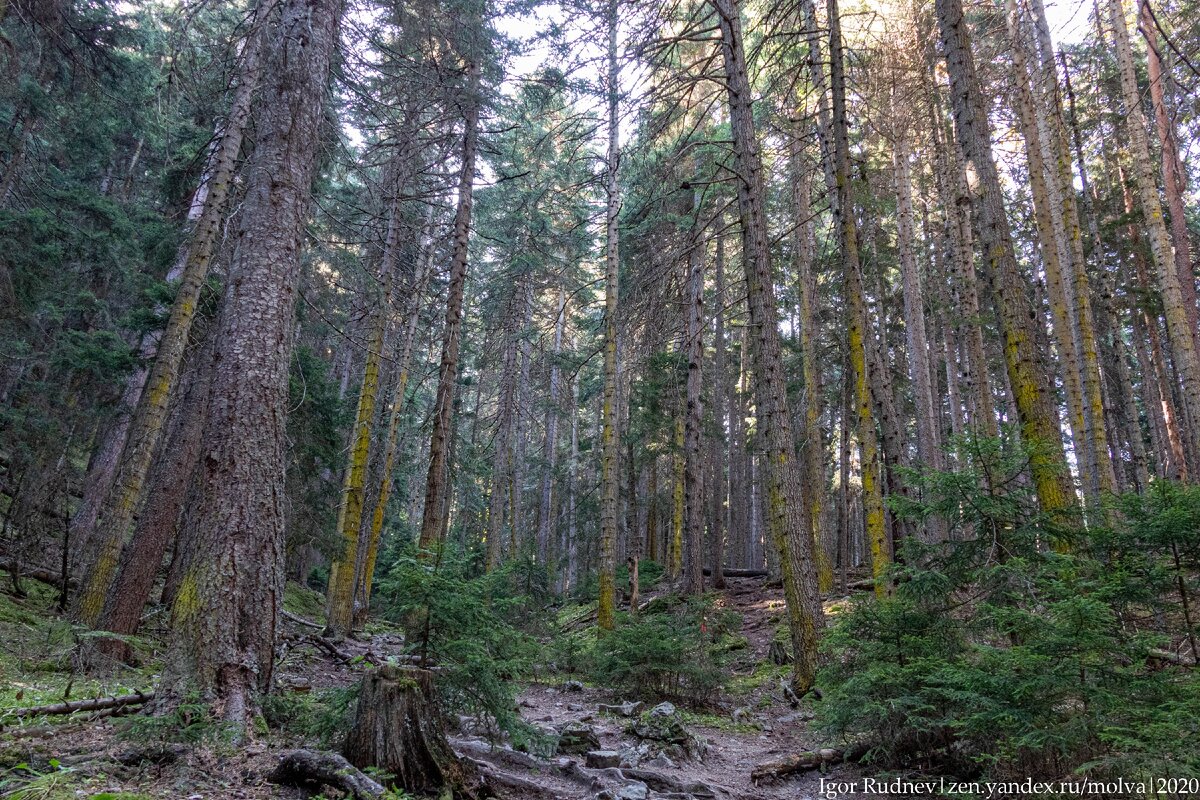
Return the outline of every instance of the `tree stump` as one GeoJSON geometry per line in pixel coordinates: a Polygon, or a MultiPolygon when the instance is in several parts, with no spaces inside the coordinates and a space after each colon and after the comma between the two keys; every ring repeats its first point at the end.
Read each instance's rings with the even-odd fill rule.
{"type": "Polygon", "coordinates": [[[343,749],[346,758],[358,768],[375,767],[394,776],[394,784],[412,793],[432,792],[449,786],[457,797],[475,798],[478,781],[475,770],[457,758],[447,741],[430,671],[410,666],[385,665],[378,668],[363,678],[355,717],[343,749]]]}

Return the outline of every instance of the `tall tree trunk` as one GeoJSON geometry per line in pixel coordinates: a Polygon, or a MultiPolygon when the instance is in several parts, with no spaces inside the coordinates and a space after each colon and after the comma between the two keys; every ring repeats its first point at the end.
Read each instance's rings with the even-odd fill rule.
{"type": "MultiPolygon", "coordinates": [[[[399,444],[398,439],[402,411],[405,407],[405,396],[408,384],[423,296],[430,277],[433,254],[431,242],[427,240],[422,243],[408,301],[407,315],[400,353],[398,371],[388,404],[385,445],[379,491],[372,514],[366,552],[361,561],[362,566],[356,578],[355,626],[363,624],[369,607],[375,568],[385,515],[393,484],[393,472],[399,444]]],[[[426,217],[425,230],[432,230],[432,205],[426,217]]]]}
{"type": "MultiPolygon", "coordinates": [[[[96,544],[88,549],[95,554],[84,577],[75,612],[81,623],[92,626],[97,622],[118,567],[122,550],[144,494],[145,478],[161,437],[197,306],[225,217],[225,205],[262,68],[260,63],[261,21],[255,23],[246,46],[241,74],[205,191],[204,208],[186,245],[186,259],[166,326],[159,338],[144,390],[137,390],[137,402],[109,491],[97,514],[95,532],[82,528],[73,533],[79,541],[96,544]]],[[[267,1],[259,7],[260,20],[269,15],[275,3],[267,1]]]]}
{"type": "MultiPolygon", "coordinates": [[[[909,369],[913,386],[919,457],[925,466],[932,469],[942,469],[942,456],[939,429],[935,414],[926,330],[924,293],[915,255],[915,234],[913,216],[907,130],[902,130],[897,136],[893,151],[894,176],[897,205],[898,244],[901,269],[906,333],[909,352],[909,369]]],[[[933,541],[943,541],[946,537],[943,519],[932,517],[925,528],[927,538],[933,541]]]]}
{"type": "Polygon", "coordinates": [[[491,480],[486,533],[486,567],[489,571],[500,565],[504,553],[504,522],[506,510],[506,499],[511,493],[512,438],[517,386],[518,335],[516,313],[517,294],[513,291],[507,300],[507,307],[504,317],[503,358],[500,368],[491,480]]]}
{"type": "Polygon", "coordinates": [[[1061,220],[1057,226],[1055,216],[1061,209],[1052,208],[1046,168],[1043,158],[1044,142],[1037,121],[1034,96],[1030,88],[1028,67],[1014,0],[1006,0],[1008,32],[1011,56],[1011,76],[1016,95],[1014,103],[1023,138],[1042,265],[1045,273],[1055,341],[1061,361],[1061,370],[1067,403],[1068,419],[1085,494],[1090,506],[1098,505],[1100,492],[1097,459],[1089,434],[1091,427],[1091,409],[1084,401],[1082,371],[1078,343],[1073,333],[1076,327],[1074,293],[1064,269],[1065,246],[1061,232],[1061,220]]]}
{"type": "Polygon", "coordinates": [[[375,306],[368,339],[354,425],[351,430],[351,446],[343,483],[336,529],[341,540],[341,553],[332,561],[327,591],[325,635],[336,641],[348,636],[354,623],[359,552],[366,487],[386,331],[390,320],[394,278],[398,260],[403,209],[401,198],[406,188],[402,179],[389,189],[393,199],[389,206],[387,232],[380,264],[381,294],[375,306]]]}
{"type": "Polygon", "coordinates": [[[879,450],[877,442],[869,369],[868,339],[870,330],[859,254],[857,225],[851,204],[845,89],[839,14],[835,0],[828,0],[828,16],[830,28],[830,53],[833,114],[834,166],[838,198],[836,220],[842,260],[844,288],[847,307],[849,361],[852,368],[857,431],[861,450],[864,512],[867,536],[870,543],[876,595],[883,596],[889,592],[889,582],[884,578],[892,556],[885,525],[879,450]]]}
{"type": "Polygon", "coordinates": [[[539,564],[547,564],[551,540],[554,474],[557,460],[560,382],[560,367],[558,362],[560,358],[567,311],[567,296],[564,288],[559,286],[549,381],[549,390],[544,453],[545,464],[540,494],[537,537],[537,560],[539,564]]]}
{"type": "Polygon", "coordinates": [[[453,415],[461,341],[465,288],[469,251],[469,237],[473,203],[473,184],[478,143],[480,67],[472,61],[467,68],[468,78],[462,104],[464,116],[464,134],[461,166],[458,184],[458,200],[454,225],[454,237],[442,347],[430,450],[430,464],[427,475],[425,497],[419,541],[420,550],[429,551],[441,545],[442,533],[447,521],[446,504],[448,497],[449,447],[453,429],[453,415]]]}
{"type": "Polygon", "coordinates": [[[198,553],[175,598],[173,612],[176,634],[159,694],[178,702],[190,685],[213,703],[215,713],[244,734],[256,714],[258,693],[269,691],[273,677],[275,636],[283,589],[283,542],[286,417],[300,243],[308,205],[324,97],[342,9],[341,0],[285,0],[272,31],[263,69],[271,83],[260,111],[257,143],[249,165],[247,193],[218,329],[215,375],[205,432],[206,452],[199,477],[201,503],[191,523],[197,530],[198,553]]]}
{"type": "Polygon", "coordinates": [[[811,689],[815,678],[817,638],[824,620],[817,590],[811,531],[805,527],[801,506],[800,467],[796,459],[777,322],[777,314],[764,205],[763,170],[754,125],[751,88],[747,71],[739,10],[735,0],[711,0],[720,22],[721,44],[732,133],[739,206],[742,222],[749,322],[755,337],[753,350],[756,412],[760,447],[767,461],[767,497],[766,522],[779,556],[795,661],[794,688],[801,694],[811,689]]]}
{"type": "MultiPolygon", "coordinates": [[[[1091,256],[1101,265],[1099,287],[1096,306],[1096,322],[1103,358],[1109,366],[1104,373],[1119,398],[1117,405],[1122,421],[1139,487],[1143,489],[1147,485],[1146,456],[1139,418],[1133,395],[1133,386],[1128,373],[1126,345],[1112,308],[1114,276],[1118,270],[1109,264],[1100,235],[1096,212],[1093,203],[1094,189],[1090,183],[1076,111],[1074,94],[1065,55],[1060,54],[1067,105],[1067,115],[1076,166],[1080,180],[1082,200],[1078,212],[1087,224],[1091,256]]],[[[1040,41],[1043,42],[1043,60],[1047,57],[1045,46],[1049,39],[1044,11],[1040,0],[1034,0],[1040,41]]]]}
{"type": "Polygon", "coordinates": [[[975,180],[974,207],[978,221],[981,251],[986,261],[1003,337],[1007,375],[1012,386],[1023,437],[1032,449],[1031,471],[1040,506],[1052,515],[1075,507],[1075,502],[1060,438],[1057,415],[1045,370],[1038,360],[1033,322],[1024,289],[1026,282],[1015,260],[1010,227],[1003,205],[1000,183],[991,148],[987,112],[971,49],[969,32],[963,16],[961,0],[938,0],[936,7],[950,78],[956,137],[968,171],[975,180]]]}
{"type": "Polygon", "coordinates": [[[726,584],[723,569],[725,557],[724,547],[727,486],[725,465],[730,461],[727,457],[726,416],[727,397],[725,367],[726,356],[724,322],[725,278],[724,214],[717,218],[717,231],[715,262],[715,292],[713,300],[713,352],[711,384],[715,432],[710,441],[710,488],[708,493],[710,505],[709,540],[709,556],[713,588],[724,589],[726,584]]]}
{"type": "MultiPolygon", "coordinates": [[[[688,594],[703,593],[704,529],[704,496],[702,424],[703,305],[704,285],[703,272],[704,244],[699,231],[694,230],[687,261],[685,338],[687,361],[684,448],[685,467],[684,471],[685,517],[684,522],[687,556],[684,578],[684,592],[688,594]]],[[[692,202],[693,210],[700,205],[699,190],[695,190],[692,202]]]]}
{"type": "Polygon", "coordinates": [[[578,547],[577,492],[577,479],[579,455],[578,439],[579,421],[579,404],[578,400],[579,384],[578,376],[574,375],[571,380],[570,435],[570,453],[568,465],[567,488],[566,558],[565,571],[563,583],[563,593],[568,594],[575,589],[577,580],[579,559],[578,547]]]}
{"type": "Polygon", "coordinates": [[[811,181],[810,162],[805,158],[800,140],[794,137],[790,156],[793,212],[795,217],[794,244],[793,248],[798,290],[798,335],[801,354],[804,391],[804,410],[801,452],[804,461],[806,512],[813,538],[819,590],[823,594],[832,590],[832,567],[823,542],[821,521],[826,504],[825,470],[822,462],[823,450],[823,436],[821,425],[823,390],[818,355],[819,333],[816,322],[817,284],[813,263],[815,250],[813,216],[810,199],[811,181]]]}
{"type": "Polygon", "coordinates": [[[608,136],[606,170],[606,211],[604,367],[601,450],[601,514],[598,625],[603,631],[614,628],[617,515],[619,483],[618,467],[619,445],[616,434],[617,418],[617,328],[619,260],[618,216],[621,207],[617,177],[620,157],[618,105],[619,89],[619,67],[617,57],[618,17],[616,0],[610,0],[607,13],[608,37],[606,98],[608,115],[608,136]]]}
{"type": "MultiPolygon", "coordinates": [[[[1095,316],[1082,234],[1081,217],[1076,200],[1071,158],[1064,119],[1052,42],[1042,0],[1030,0],[1037,50],[1042,68],[1033,70],[1034,83],[1040,96],[1034,108],[1045,151],[1052,166],[1047,175],[1056,230],[1063,239],[1068,270],[1066,281],[1073,294],[1073,337],[1080,362],[1087,440],[1082,446],[1089,449],[1096,468],[1095,487],[1102,493],[1111,493],[1117,490],[1115,471],[1107,434],[1103,387],[1095,316]]],[[[1009,15],[1018,30],[1013,49],[1022,49],[1024,37],[1019,35],[1019,17],[1013,7],[1009,15]]]]}
{"type": "Polygon", "coordinates": [[[682,575],[685,520],[685,479],[686,472],[684,411],[679,408],[677,400],[672,430],[672,502],[671,535],[667,542],[667,577],[672,584],[677,584],[682,575]]]}
{"type": "MultiPolygon", "coordinates": [[[[1124,118],[1129,152],[1145,227],[1158,277],[1158,283],[1173,361],[1182,383],[1182,412],[1188,423],[1182,427],[1185,437],[1184,448],[1190,459],[1200,452],[1200,367],[1194,322],[1195,304],[1189,314],[1165,221],[1151,163],[1146,128],[1122,0],[1108,0],[1108,15],[1113,34],[1124,107],[1124,118]]],[[[1189,472],[1194,475],[1199,465],[1189,463],[1189,472]]]]}
{"type": "MultiPolygon", "coordinates": [[[[1192,331],[1200,337],[1200,329],[1197,317],[1196,280],[1191,261],[1190,241],[1184,199],[1187,190],[1186,175],[1180,156],[1175,126],[1165,100],[1165,83],[1171,77],[1163,71],[1157,32],[1157,23],[1149,0],[1139,0],[1140,14],[1139,28],[1147,45],[1147,63],[1150,93],[1154,114],[1156,130],[1160,146],[1164,191],[1170,216],[1172,241],[1184,308],[1192,331]]],[[[1200,338],[1197,345],[1200,349],[1200,338]]]]}

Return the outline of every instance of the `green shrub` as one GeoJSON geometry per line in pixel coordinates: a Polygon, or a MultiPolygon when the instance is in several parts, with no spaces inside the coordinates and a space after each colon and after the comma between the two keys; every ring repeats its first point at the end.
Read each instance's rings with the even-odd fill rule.
{"type": "Polygon", "coordinates": [[[521,593],[524,588],[539,591],[541,585],[525,566],[510,564],[483,575],[472,575],[469,557],[448,545],[435,560],[421,560],[412,555],[401,556],[379,584],[378,605],[386,616],[401,623],[406,631],[409,652],[428,656],[438,664],[437,684],[447,711],[480,716],[511,734],[524,726],[515,710],[515,679],[529,674],[537,654],[536,642],[514,623],[532,618],[540,606],[539,596],[521,593]]]}
{"type": "Polygon", "coordinates": [[[907,542],[892,573],[898,582],[891,598],[863,597],[840,618],[823,643],[830,660],[820,679],[826,694],[819,720],[828,733],[847,739],[865,738],[877,745],[876,756],[890,766],[935,768],[966,777],[981,775],[994,779],[1081,774],[1146,781],[1157,775],[1200,778],[1200,679],[1190,670],[1154,664],[1147,658],[1150,648],[1186,638],[1179,586],[1188,590],[1200,528],[1200,490],[1159,484],[1145,497],[1122,497],[1112,530],[1095,527],[1068,537],[1038,515],[1027,483],[1019,479],[1028,455],[1007,442],[967,442],[960,472],[916,475],[926,501],[895,506],[915,521],[936,513],[947,518],[956,541],[930,547],[907,542]],[[1047,543],[1071,541],[1068,552],[1057,552],[1047,543]]]}
{"type": "Polygon", "coordinates": [[[326,749],[337,746],[337,739],[348,729],[360,686],[356,685],[308,693],[285,692],[273,694],[263,698],[262,707],[264,719],[269,727],[281,731],[290,736],[311,740],[326,749]]]}
{"type": "Polygon", "coordinates": [[[669,596],[635,618],[627,614],[618,615],[615,630],[597,635],[591,650],[588,671],[591,679],[621,695],[649,699],[669,698],[699,705],[709,704],[727,680],[726,659],[729,652],[728,637],[740,625],[736,614],[716,608],[711,597],[681,599],[669,596]]]}

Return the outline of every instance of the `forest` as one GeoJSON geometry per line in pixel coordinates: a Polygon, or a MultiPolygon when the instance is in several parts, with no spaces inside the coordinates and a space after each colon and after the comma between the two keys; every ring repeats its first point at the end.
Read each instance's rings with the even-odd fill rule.
{"type": "Polygon", "coordinates": [[[7,800],[292,799],[737,800],[808,798],[1200,797],[1200,305],[1200,5],[1186,0],[0,0],[0,798],[7,800]]]}

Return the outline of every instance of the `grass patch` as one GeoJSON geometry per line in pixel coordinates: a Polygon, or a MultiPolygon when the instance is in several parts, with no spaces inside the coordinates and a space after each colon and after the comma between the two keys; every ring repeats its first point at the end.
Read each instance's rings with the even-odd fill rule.
{"type": "Polygon", "coordinates": [[[289,582],[285,585],[283,601],[284,609],[317,624],[325,624],[325,598],[321,593],[297,583],[289,582]]]}
{"type": "Polygon", "coordinates": [[[750,674],[744,675],[734,675],[728,685],[728,691],[734,695],[747,695],[768,686],[774,686],[782,679],[786,679],[791,673],[791,665],[777,665],[767,659],[758,663],[750,674]]]}

